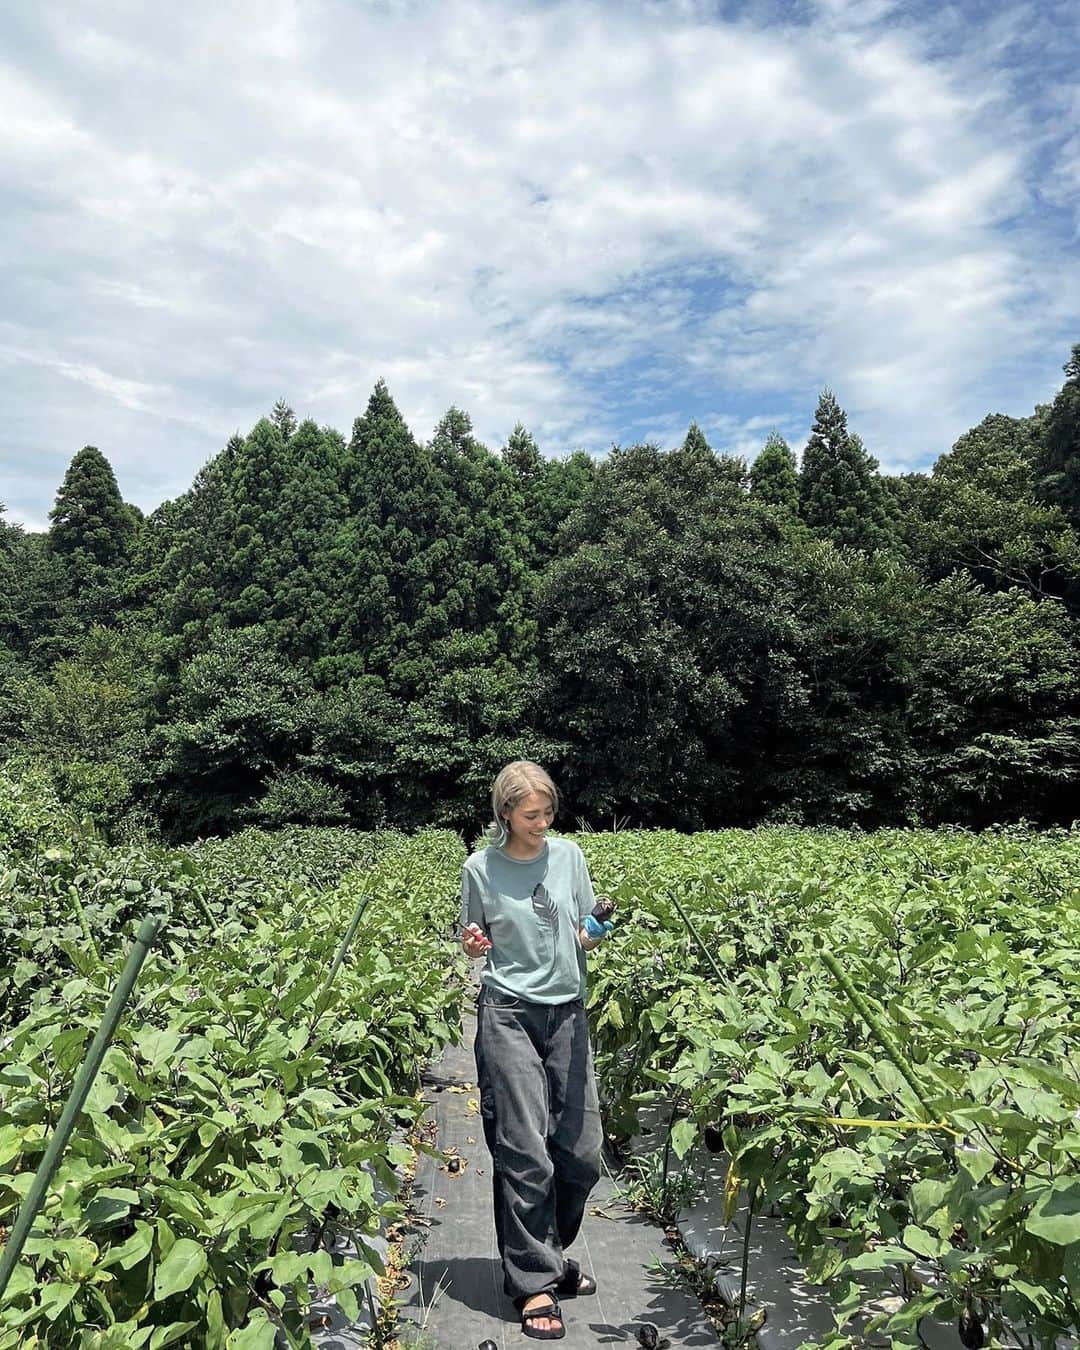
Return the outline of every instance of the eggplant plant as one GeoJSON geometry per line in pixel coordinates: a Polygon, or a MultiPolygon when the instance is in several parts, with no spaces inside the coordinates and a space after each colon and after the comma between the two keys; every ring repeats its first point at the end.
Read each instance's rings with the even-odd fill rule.
{"type": "Polygon", "coordinates": [[[440,936],[456,910],[462,841],[447,833],[356,839],[339,830],[340,861],[326,831],[234,840],[180,854],[103,849],[93,837],[72,837],[35,854],[26,835],[0,868],[15,902],[5,922],[13,948],[5,974],[17,996],[0,1013],[0,1242],[29,1185],[115,979],[126,935],[142,904],[170,908],[176,919],[169,940],[153,953],[105,1058],[0,1307],[0,1350],[47,1345],[97,1350],[178,1345],[202,1349],[311,1345],[305,1311],[315,1293],[330,1293],[352,1317],[381,1263],[371,1238],[401,1213],[394,1194],[400,1169],[412,1156],[400,1133],[420,1112],[414,1089],[420,1064],[460,1032],[460,958],[440,936]],[[358,1257],[344,1260],[329,1237],[348,1233],[358,1257]]]}
{"type": "Polygon", "coordinates": [[[897,1344],[918,1345],[924,1318],[950,1323],[971,1340],[1052,1347],[1080,1334],[1080,833],[1011,829],[986,833],[885,831],[871,835],[770,829],[681,836],[658,832],[581,837],[597,885],[617,899],[624,919],[591,971],[590,998],[602,1095],[611,1119],[633,1135],[645,1103],[683,1103],[667,1145],[681,1158],[699,1141],[727,1152],[740,1185],[755,1190],[757,1208],[782,1215],[811,1277],[830,1289],[840,1333],[882,1292],[903,1291],[903,1305],[879,1326],[897,1344]]]}

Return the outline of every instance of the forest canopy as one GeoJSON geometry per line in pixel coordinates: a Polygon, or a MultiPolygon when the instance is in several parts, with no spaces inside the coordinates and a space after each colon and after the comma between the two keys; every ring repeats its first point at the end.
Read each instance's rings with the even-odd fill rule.
{"type": "Polygon", "coordinates": [[[1058,396],[1025,419],[993,414],[959,438],[927,474],[883,475],[832,392],[824,390],[800,457],[774,433],[752,463],[713,450],[696,424],[673,450],[645,444],[549,459],[520,424],[497,453],[476,440],[467,413],[451,407],[427,442],[416,439],[381,381],[348,436],[297,417],[285,401],[203,466],[189,490],[146,516],[125,501],[105,454],[89,445],[72,458],[43,535],[0,520],[0,757],[48,775],[61,797],[113,835],[145,832],[176,840],[264,823],[477,827],[491,773],[512,756],[536,757],[550,767],[567,796],[567,824],[702,827],[780,822],[826,825],[1068,823],[1080,762],[1080,347],[1075,345],[1058,396]]]}

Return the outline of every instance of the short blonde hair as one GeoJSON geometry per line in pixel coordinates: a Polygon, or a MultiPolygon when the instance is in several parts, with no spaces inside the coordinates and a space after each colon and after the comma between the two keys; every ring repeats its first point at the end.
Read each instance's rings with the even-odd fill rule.
{"type": "Polygon", "coordinates": [[[506,843],[508,836],[506,815],[531,792],[541,793],[549,797],[554,813],[559,810],[559,796],[557,788],[548,773],[536,763],[526,760],[517,760],[506,765],[495,778],[492,789],[491,800],[493,819],[486,832],[489,843],[501,846],[506,843]]]}

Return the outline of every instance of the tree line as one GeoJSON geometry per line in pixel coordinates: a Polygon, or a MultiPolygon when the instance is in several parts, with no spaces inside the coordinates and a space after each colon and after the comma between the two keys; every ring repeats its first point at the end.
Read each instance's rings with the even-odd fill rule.
{"type": "Polygon", "coordinates": [[[570,821],[696,828],[781,821],[825,825],[1068,823],[1080,761],[1080,344],[1075,345],[1058,396],[1025,419],[993,414],[961,437],[927,474],[883,475],[830,390],[822,393],[802,460],[775,434],[751,463],[715,451],[695,424],[679,447],[615,446],[606,457],[547,458],[520,424],[497,454],[476,440],[467,414],[452,407],[426,442],[414,437],[381,381],[348,437],[297,417],[284,402],[202,467],[188,491],[146,516],[124,500],[106,457],[89,445],[74,456],[41,535],[0,520],[0,756],[45,767],[60,793],[114,834],[146,830],[175,840],[230,831],[252,821],[477,827],[492,770],[516,755],[541,759],[565,787],[570,821]]]}

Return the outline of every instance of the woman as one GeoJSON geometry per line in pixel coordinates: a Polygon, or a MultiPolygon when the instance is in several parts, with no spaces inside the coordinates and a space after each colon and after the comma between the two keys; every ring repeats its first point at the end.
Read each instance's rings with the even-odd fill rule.
{"type": "Polygon", "coordinates": [[[595,1293],[596,1282],[563,1254],[579,1232],[588,1195],[599,1178],[602,1133],[585,1009],[585,953],[596,947],[613,925],[592,916],[595,899],[585,860],[576,843],[547,835],[558,807],[558,793],[548,773],[530,761],[515,761],[501,771],[493,784],[490,844],[466,860],[462,881],[463,948],[470,957],[486,956],[478,1004],[475,1054],[485,1137],[492,1155],[495,1226],[506,1291],[521,1313],[523,1334],[534,1339],[561,1339],[566,1333],[557,1298],[595,1293]]]}

